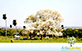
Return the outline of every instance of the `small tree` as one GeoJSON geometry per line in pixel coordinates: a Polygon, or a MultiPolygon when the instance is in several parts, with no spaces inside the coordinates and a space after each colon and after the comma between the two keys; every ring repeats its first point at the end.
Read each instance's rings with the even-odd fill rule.
{"type": "Polygon", "coordinates": [[[23,35],[28,35],[28,30],[27,32],[26,28],[22,30],[22,35],[25,36],[23,35]]]}
{"type": "Polygon", "coordinates": [[[26,28],[26,26],[23,26],[23,30],[22,33],[23,37],[25,35],[27,35],[27,31],[25,30],[26,28]]]}
{"type": "MultiPolygon", "coordinates": [[[[12,28],[12,26],[10,23],[10,28],[12,28]]],[[[12,29],[11,30],[11,36],[12,34],[12,29]]]]}
{"type": "Polygon", "coordinates": [[[69,43],[71,48],[73,46],[71,45],[76,43],[76,38],[72,36],[73,37],[67,37],[67,38],[68,45],[69,43]]]}
{"type": "Polygon", "coordinates": [[[64,25],[61,25],[62,29],[64,29],[64,25]]]}
{"type": "Polygon", "coordinates": [[[16,28],[16,34],[17,32],[17,25],[16,27],[17,23],[17,20],[15,19],[13,20],[13,24],[16,28]]]}
{"type": "Polygon", "coordinates": [[[3,14],[3,19],[5,20],[5,24],[6,28],[5,36],[7,36],[7,22],[6,18],[7,20],[6,14],[3,14]]]}

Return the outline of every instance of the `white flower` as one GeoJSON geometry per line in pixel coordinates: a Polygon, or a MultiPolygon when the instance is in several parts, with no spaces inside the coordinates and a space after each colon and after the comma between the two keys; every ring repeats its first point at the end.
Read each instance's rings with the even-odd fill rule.
{"type": "Polygon", "coordinates": [[[39,35],[39,33],[36,34],[39,35]]]}
{"type": "Polygon", "coordinates": [[[31,33],[33,33],[33,30],[31,30],[31,33]]]}
{"type": "Polygon", "coordinates": [[[25,20],[25,24],[26,22],[33,22],[32,25],[26,29],[28,32],[27,33],[33,33],[35,30],[39,30],[40,31],[40,33],[37,33],[37,36],[38,34],[42,34],[42,35],[44,34],[44,30],[46,30],[48,32],[46,33],[48,35],[62,36],[63,34],[60,32],[58,33],[58,31],[56,29],[61,29],[61,27],[60,27],[61,24],[60,24],[63,21],[63,19],[60,13],[58,11],[55,11],[50,9],[42,9],[37,12],[36,15],[31,14],[31,15],[26,18],[26,20],[25,20]],[[41,29],[44,28],[44,30],[41,29]],[[41,18],[39,18],[41,16],[41,18]],[[34,20],[35,22],[33,22],[34,20]],[[36,21],[35,20],[36,20],[36,21]]]}
{"type": "Polygon", "coordinates": [[[62,36],[63,35],[60,31],[59,34],[59,36],[62,36]]]}

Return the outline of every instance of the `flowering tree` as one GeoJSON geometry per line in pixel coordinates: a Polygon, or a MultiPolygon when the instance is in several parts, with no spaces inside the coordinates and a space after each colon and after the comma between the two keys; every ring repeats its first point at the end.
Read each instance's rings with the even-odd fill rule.
{"type": "Polygon", "coordinates": [[[61,15],[58,11],[56,11],[49,9],[41,9],[43,10],[39,10],[36,14],[37,15],[30,14],[32,15],[28,16],[24,22],[25,23],[32,23],[28,28],[24,29],[28,35],[29,34],[33,36],[31,37],[35,37],[35,35],[41,35],[41,39],[42,39],[42,35],[46,34],[47,35],[51,35],[60,36],[64,35],[60,32],[62,31],[61,24],[60,24],[63,20],[62,16],[61,15]]]}

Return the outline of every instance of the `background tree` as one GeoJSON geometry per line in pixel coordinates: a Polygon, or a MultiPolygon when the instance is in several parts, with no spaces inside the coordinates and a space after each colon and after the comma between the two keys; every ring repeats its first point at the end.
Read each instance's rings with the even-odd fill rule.
{"type": "Polygon", "coordinates": [[[5,36],[5,30],[0,28],[0,36],[5,36]]]}
{"type": "Polygon", "coordinates": [[[11,31],[12,36],[17,32],[15,31],[17,30],[13,29],[11,31]]]}
{"type": "Polygon", "coordinates": [[[61,25],[62,29],[64,29],[64,25],[61,25]]]}
{"type": "Polygon", "coordinates": [[[24,30],[26,27],[27,26],[23,26],[24,30]]]}
{"type": "Polygon", "coordinates": [[[7,22],[6,18],[7,20],[6,14],[3,14],[3,19],[5,20],[5,24],[6,28],[5,36],[7,36],[7,22]]]}
{"type": "Polygon", "coordinates": [[[17,20],[15,19],[13,20],[13,24],[16,28],[16,34],[17,32],[17,25],[16,27],[17,23],[17,20]]]}
{"type": "Polygon", "coordinates": [[[58,11],[56,11],[49,9],[41,9],[43,10],[39,10],[36,14],[37,15],[30,14],[32,15],[28,16],[24,22],[27,23],[33,23],[25,30],[27,30],[27,34],[29,34],[33,36],[31,37],[35,37],[36,33],[37,35],[41,35],[41,40],[42,38],[42,37],[46,32],[46,35],[54,35],[58,37],[58,36],[62,36],[63,34],[60,32],[62,31],[61,24],[60,24],[63,20],[62,16],[61,15],[58,11]]]}
{"type": "Polygon", "coordinates": [[[14,35],[12,33],[12,25],[10,23],[10,29],[11,27],[10,31],[10,35],[14,35]]]}
{"type": "Polygon", "coordinates": [[[12,28],[12,25],[10,25],[10,28],[12,28]]]}
{"type": "Polygon", "coordinates": [[[23,30],[22,33],[23,37],[25,35],[27,35],[27,33],[25,29],[26,29],[26,26],[23,26],[23,30]]]}

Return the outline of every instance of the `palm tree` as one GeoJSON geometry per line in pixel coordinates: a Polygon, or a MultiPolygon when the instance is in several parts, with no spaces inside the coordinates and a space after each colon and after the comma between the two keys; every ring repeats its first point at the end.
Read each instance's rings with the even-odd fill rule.
{"type": "Polygon", "coordinates": [[[7,20],[6,14],[3,14],[3,18],[5,21],[6,31],[5,36],[7,36],[7,22],[6,18],[7,20]]]}
{"type": "MultiPolygon", "coordinates": [[[[12,26],[10,23],[10,28],[12,28],[12,26]]],[[[11,36],[12,34],[12,29],[11,30],[11,36]]]]}
{"type": "Polygon", "coordinates": [[[17,34],[17,28],[16,24],[17,26],[17,22],[15,18],[13,21],[13,25],[16,26],[16,32],[17,34]]]}

